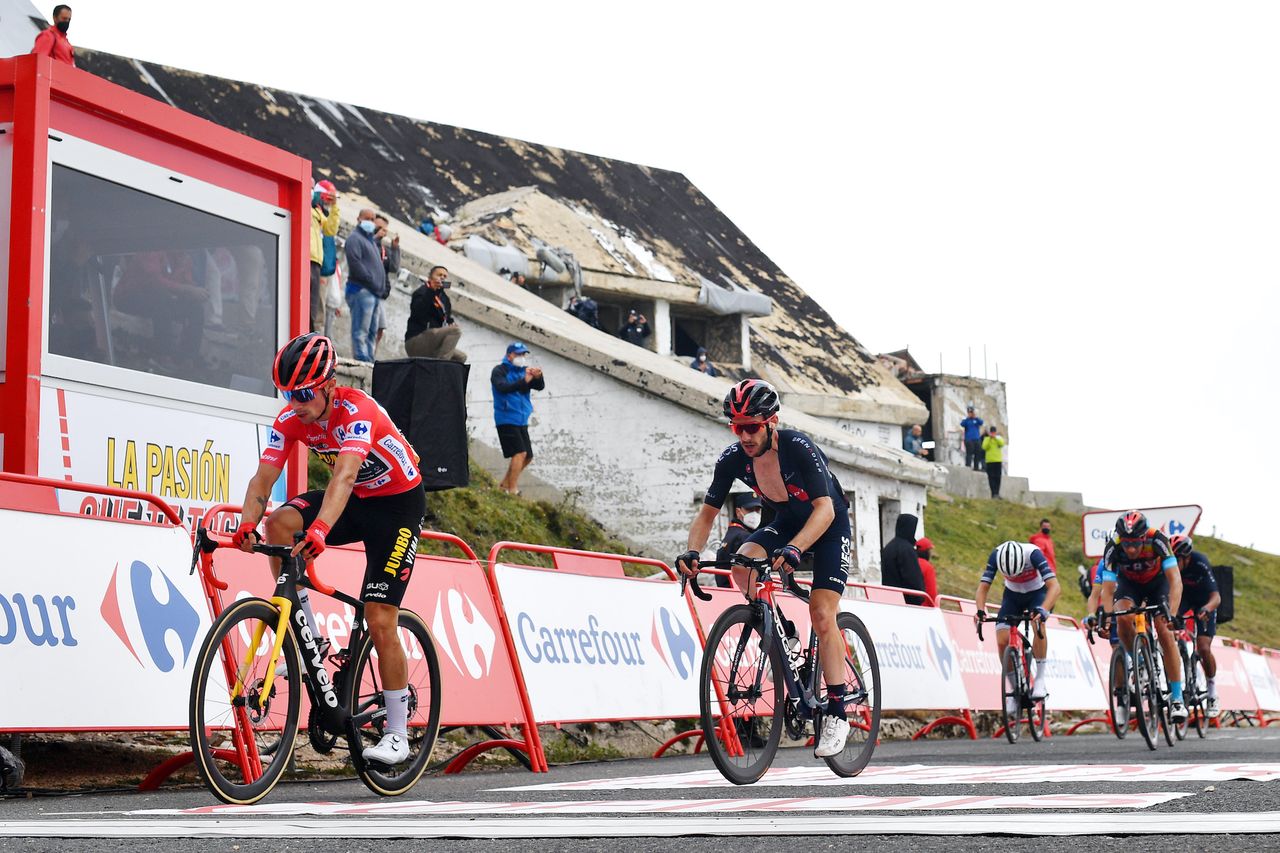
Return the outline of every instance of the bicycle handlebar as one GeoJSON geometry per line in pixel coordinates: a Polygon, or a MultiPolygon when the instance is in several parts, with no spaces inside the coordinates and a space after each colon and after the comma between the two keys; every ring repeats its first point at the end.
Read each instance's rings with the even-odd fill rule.
{"type": "MultiPolygon", "coordinates": [[[[706,561],[699,561],[699,569],[713,568],[726,569],[738,566],[755,570],[768,570],[772,564],[768,558],[752,558],[738,553],[726,560],[706,561]]],[[[808,602],[811,595],[801,587],[795,579],[793,572],[783,570],[782,587],[803,601],[808,602]]],[[[691,585],[695,595],[705,601],[710,601],[713,596],[702,591],[696,580],[696,576],[682,576],[681,595],[683,595],[686,582],[691,585]]]]}
{"type": "MultiPolygon", "coordinates": [[[[1042,620],[1037,619],[1038,614],[1033,611],[1024,611],[1016,617],[1016,621],[1027,621],[1031,623],[1038,639],[1044,639],[1042,624],[1042,620]]],[[[985,612],[980,611],[975,614],[977,631],[980,641],[984,640],[982,626],[984,622],[998,622],[998,616],[992,616],[985,612]]]]}
{"type": "MultiPolygon", "coordinates": [[[[200,564],[202,575],[213,585],[222,591],[229,588],[227,583],[217,578],[200,560],[201,554],[211,554],[220,548],[236,548],[232,543],[214,538],[205,527],[198,527],[190,572],[194,573],[196,566],[200,564]]],[[[306,536],[302,531],[294,534],[295,545],[278,545],[266,543],[260,540],[252,546],[253,553],[283,559],[293,557],[293,547],[306,536]]],[[[334,596],[336,592],[335,588],[321,580],[316,573],[315,560],[305,563],[305,578],[299,578],[324,595],[334,596]]]]}

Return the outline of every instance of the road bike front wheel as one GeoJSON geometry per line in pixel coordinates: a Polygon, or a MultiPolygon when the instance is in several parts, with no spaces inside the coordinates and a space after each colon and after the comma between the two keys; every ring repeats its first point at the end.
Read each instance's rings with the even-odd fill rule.
{"type": "Polygon", "coordinates": [[[1022,678],[1024,665],[1022,651],[1011,642],[1006,648],[1002,660],[1002,684],[1001,710],[1006,739],[1012,744],[1017,742],[1019,734],[1022,697],[1024,690],[1022,678]]]}
{"type": "Polygon", "coordinates": [[[1159,690],[1150,642],[1145,635],[1139,634],[1135,641],[1133,653],[1136,698],[1135,707],[1139,730],[1151,751],[1157,748],[1160,709],[1159,690]]]}
{"type": "Polygon", "coordinates": [[[398,638],[405,655],[408,673],[408,735],[409,755],[404,761],[392,767],[364,761],[362,754],[364,748],[375,745],[386,731],[386,712],[377,654],[370,635],[364,635],[358,649],[354,650],[349,669],[342,674],[346,703],[353,717],[373,713],[373,718],[358,728],[358,738],[349,743],[354,765],[359,776],[369,789],[382,796],[396,796],[404,793],[414,786],[425,770],[438,735],[441,710],[441,686],[438,660],[432,636],[422,619],[414,612],[401,609],[398,616],[398,638]]]}
{"type": "Polygon", "coordinates": [[[700,677],[699,698],[702,726],[708,751],[716,767],[728,781],[740,785],[755,783],[767,771],[777,751],[783,729],[784,703],[784,665],[780,648],[773,637],[764,636],[758,608],[743,603],[728,609],[716,620],[707,636],[700,677]]]}
{"type": "Polygon", "coordinates": [[[877,656],[868,630],[857,616],[848,612],[840,612],[837,617],[837,624],[843,639],[845,650],[844,671],[845,697],[844,708],[851,727],[844,749],[835,755],[823,758],[826,763],[838,776],[853,777],[862,772],[869,762],[877,742],[881,716],[880,676],[877,656]]]}
{"type": "Polygon", "coordinates": [[[1132,707],[1131,675],[1123,647],[1117,644],[1113,648],[1109,669],[1109,709],[1111,714],[1112,730],[1118,739],[1124,739],[1128,731],[1131,717],[1132,707]]]}
{"type": "Polygon", "coordinates": [[[1183,645],[1180,641],[1178,645],[1182,668],[1184,687],[1184,703],[1188,711],[1188,718],[1182,721],[1174,723],[1174,732],[1177,740],[1185,740],[1187,733],[1187,729],[1195,715],[1194,694],[1195,686],[1191,668],[1191,661],[1183,645]]]}
{"type": "Polygon", "coordinates": [[[1187,660],[1184,670],[1186,686],[1184,690],[1190,720],[1199,738],[1205,738],[1207,723],[1206,724],[1205,686],[1206,682],[1200,657],[1197,651],[1193,651],[1187,660]]]}
{"type": "Polygon", "coordinates": [[[277,675],[269,664],[281,611],[265,600],[253,598],[232,603],[215,621],[197,654],[189,700],[189,737],[198,772],[210,791],[225,804],[248,805],[264,798],[278,782],[292,754],[298,726],[300,700],[303,692],[301,659],[291,635],[286,634],[277,663],[284,662],[284,671],[277,675]]]}

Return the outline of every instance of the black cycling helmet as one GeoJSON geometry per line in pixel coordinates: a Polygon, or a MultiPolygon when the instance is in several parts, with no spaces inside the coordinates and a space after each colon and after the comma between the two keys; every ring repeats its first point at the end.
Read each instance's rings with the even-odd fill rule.
{"type": "Polygon", "coordinates": [[[1115,530],[1118,537],[1124,539],[1139,539],[1147,534],[1149,527],[1146,517],[1141,511],[1132,510],[1123,514],[1116,522],[1115,530]]]}
{"type": "Polygon", "coordinates": [[[282,391],[296,391],[316,388],[334,376],[336,359],[335,349],[331,339],[315,332],[301,335],[291,340],[278,352],[273,367],[272,376],[275,386],[282,391]]]}
{"type": "Polygon", "coordinates": [[[723,407],[725,416],[731,420],[746,418],[764,420],[778,413],[780,406],[779,395],[772,385],[760,379],[745,379],[733,386],[725,397],[723,407]]]}
{"type": "Polygon", "coordinates": [[[1171,538],[1170,543],[1173,553],[1178,557],[1187,557],[1193,552],[1193,542],[1190,536],[1182,534],[1177,534],[1171,538]]]}

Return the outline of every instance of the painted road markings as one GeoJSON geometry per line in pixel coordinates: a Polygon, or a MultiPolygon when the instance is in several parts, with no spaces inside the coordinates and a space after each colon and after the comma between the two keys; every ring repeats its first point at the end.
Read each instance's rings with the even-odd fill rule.
{"type": "Polygon", "coordinates": [[[428,801],[353,803],[275,803],[246,806],[219,805],[187,809],[151,809],[120,812],[129,816],[259,815],[264,816],[440,815],[451,814],[503,815],[596,814],[787,812],[834,812],[896,810],[1057,809],[1142,809],[1194,795],[1180,792],[1153,792],[1130,794],[1051,794],[1016,796],[860,796],[838,797],[630,800],[587,800],[552,802],[436,802],[428,801]]]}
{"type": "Polygon", "coordinates": [[[1280,812],[1199,814],[1195,813],[1160,813],[1158,821],[1149,813],[1097,813],[1082,821],[1079,814],[1017,812],[1001,814],[911,815],[833,815],[698,817],[678,815],[602,818],[544,817],[396,818],[179,818],[0,821],[0,837],[113,838],[576,838],[673,837],[696,835],[735,836],[824,835],[847,836],[893,834],[974,836],[995,834],[1028,836],[1280,834],[1280,812]]]}
{"type": "MultiPolygon", "coordinates": [[[[1272,781],[1280,779],[1280,763],[1194,764],[1162,764],[1057,764],[1035,765],[922,765],[872,766],[855,778],[837,778],[827,768],[806,766],[770,769],[756,785],[778,787],[872,785],[1022,784],[1080,782],[1135,782],[1152,783],[1250,781],[1272,781]]],[[[576,791],[684,789],[734,787],[715,770],[547,783],[492,789],[498,791],[576,791]]]]}

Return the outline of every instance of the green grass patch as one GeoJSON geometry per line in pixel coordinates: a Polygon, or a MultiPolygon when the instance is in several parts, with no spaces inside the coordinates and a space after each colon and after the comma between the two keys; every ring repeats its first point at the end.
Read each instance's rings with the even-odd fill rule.
{"type": "MultiPolygon", "coordinates": [[[[931,492],[925,515],[925,529],[935,548],[933,557],[940,593],[972,599],[991,550],[1006,539],[1024,541],[1039,529],[1040,518],[1051,518],[1058,571],[1063,590],[1056,612],[1080,618],[1084,615],[1085,602],[1077,587],[1076,566],[1091,568],[1095,560],[1084,557],[1081,539],[1081,515],[1059,510],[1028,507],[1006,501],[961,498],[947,499],[931,492]]],[[[1201,535],[1194,536],[1195,546],[1215,565],[1234,565],[1235,619],[1220,630],[1221,634],[1272,647],[1280,647],[1280,627],[1270,616],[1280,611],[1280,557],[1201,535]]],[[[997,581],[990,598],[999,602],[1000,585],[997,581]]]]}

